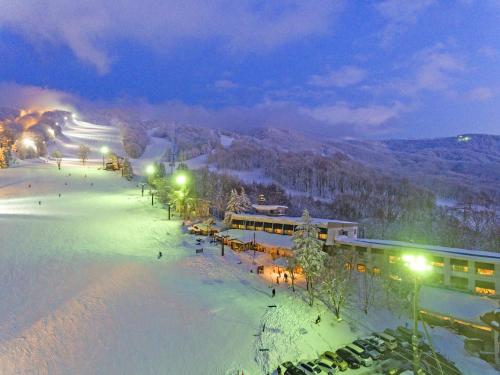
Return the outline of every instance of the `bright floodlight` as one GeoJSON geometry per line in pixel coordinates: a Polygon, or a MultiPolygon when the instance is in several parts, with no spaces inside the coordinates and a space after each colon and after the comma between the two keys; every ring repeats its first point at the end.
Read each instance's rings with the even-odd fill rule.
{"type": "Polygon", "coordinates": [[[405,263],[405,265],[413,271],[418,272],[423,272],[428,271],[432,268],[431,267],[426,261],[425,257],[421,256],[409,255],[404,255],[402,258],[405,263]]]}
{"type": "Polygon", "coordinates": [[[26,138],[25,137],[22,141],[23,145],[27,148],[32,148],[35,152],[37,149],[35,142],[33,140],[26,138]]]}
{"type": "Polygon", "coordinates": [[[65,115],[64,120],[66,120],[67,122],[68,118],[67,115],[66,117],[65,115]]]}
{"type": "Polygon", "coordinates": [[[50,135],[53,137],[55,137],[55,133],[54,129],[50,128],[48,128],[47,131],[49,134],[50,135]]]}
{"type": "Polygon", "coordinates": [[[187,177],[184,175],[178,175],[176,178],[176,183],[179,185],[185,185],[187,181],[187,177]]]}
{"type": "Polygon", "coordinates": [[[109,149],[107,146],[102,146],[100,150],[103,155],[106,154],[108,154],[110,150],[109,149]]]}
{"type": "Polygon", "coordinates": [[[147,165],[146,172],[147,174],[152,175],[155,171],[155,167],[153,165],[149,165],[148,167],[147,165]]]}

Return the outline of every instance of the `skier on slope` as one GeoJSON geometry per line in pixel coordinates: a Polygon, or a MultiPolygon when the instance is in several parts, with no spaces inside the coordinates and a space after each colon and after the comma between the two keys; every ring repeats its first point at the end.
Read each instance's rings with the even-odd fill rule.
{"type": "Polygon", "coordinates": [[[276,292],[275,288],[274,287],[272,290],[272,296],[274,299],[276,292]]]}
{"type": "Polygon", "coordinates": [[[162,258],[163,255],[161,251],[159,251],[157,258],[158,259],[162,258]]]}

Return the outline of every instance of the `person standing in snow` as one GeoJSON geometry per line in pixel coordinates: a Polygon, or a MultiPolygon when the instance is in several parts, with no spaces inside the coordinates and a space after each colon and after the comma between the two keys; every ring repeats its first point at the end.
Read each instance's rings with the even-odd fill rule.
{"type": "Polygon", "coordinates": [[[162,256],[163,255],[161,251],[159,251],[157,259],[160,259],[162,256]]]}
{"type": "Polygon", "coordinates": [[[319,314],[315,322],[315,324],[319,324],[321,322],[321,318],[319,314]]]}
{"type": "Polygon", "coordinates": [[[280,366],[278,366],[277,369],[277,374],[280,375],[282,374],[282,370],[280,366]]]}
{"type": "Polygon", "coordinates": [[[275,288],[274,287],[272,290],[272,296],[274,299],[276,292],[275,288]]]}

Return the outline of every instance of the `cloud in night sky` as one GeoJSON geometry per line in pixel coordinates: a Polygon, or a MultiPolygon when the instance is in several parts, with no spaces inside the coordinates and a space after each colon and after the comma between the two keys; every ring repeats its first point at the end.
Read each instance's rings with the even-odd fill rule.
{"type": "Polygon", "coordinates": [[[113,42],[123,39],[135,41],[154,48],[164,49],[181,41],[218,39],[227,48],[240,51],[256,51],[269,49],[308,36],[328,32],[335,14],[341,9],[342,1],[320,0],[269,1],[265,2],[249,0],[230,1],[224,0],[205,1],[201,0],[139,0],[96,0],[80,1],[52,0],[44,1],[32,0],[30,1],[0,1],[0,25],[5,25],[23,34],[28,38],[38,43],[46,42],[67,45],[81,60],[93,65],[101,73],[108,73],[113,59],[110,51],[113,42]]]}
{"type": "Polygon", "coordinates": [[[444,2],[433,0],[377,0],[366,2],[338,0],[213,0],[90,0],[84,1],[46,0],[0,1],[0,106],[43,108],[58,106],[132,108],[144,116],[159,116],[166,120],[195,125],[241,129],[258,126],[275,126],[334,136],[378,137],[428,137],[477,132],[500,133],[500,7],[495,0],[444,2]]]}

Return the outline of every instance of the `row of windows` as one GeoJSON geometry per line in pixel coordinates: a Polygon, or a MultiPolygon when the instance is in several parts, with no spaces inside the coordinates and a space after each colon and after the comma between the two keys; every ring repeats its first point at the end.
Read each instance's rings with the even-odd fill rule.
{"type": "MultiPolygon", "coordinates": [[[[476,280],[474,288],[475,292],[479,294],[491,295],[495,295],[496,292],[495,287],[495,283],[486,281],[476,280]]],[[[452,276],[450,279],[450,286],[457,289],[466,290],[468,289],[468,279],[462,277],[452,276]]],[[[433,274],[427,281],[432,284],[440,285],[444,284],[444,274],[433,274]]],[[[359,263],[356,266],[356,270],[359,272],[366,272],[367,268],[365,264],[359,263]]],[[[381,272],[379,268],[374,266],[371,270],[372,274],[379,276],[381,272]]],[[[395,280],[401,281],[401,276],[393,274],[389,274],[389,277],[395,280]]],[[[346,268],[351,268],[351,264],[346,264],[346,268]]]]}
{"type": "MultiPolygon", "coordinates": [[[[261,226],[262,223],[250,224],[246,225],[240,221],[233,221],[232,226],[230,226],[234,229],[251,230],[261,231],[265,231],[269,233],[282,234],[289,235],[293,235],[294,229],[283,229],[283,226],[279,227],[265,226],[261,226]]],[[[321,229],[318,234],[318,238],[322,240],[327,240],[328,234],[326,229],[321,229]]]]}
{"type": "MultiPolygon", "coordinates": [[[[480,262],[475,262],[475,273],[480,275],[487,276],[493,276],[495,273],[495,268],[494,264],[490,263],[480,262]]],[[[455,272],[461,272],[465,273],[469,272],[469,268],[468,261],[465,260],[452,258],[450,262],[451,269],[455,272]]],[[[433,267],[438,268],[443,268],[445,264],[443,257],[430,257],[430,263],[433,267]]],[[[389,255],[388,258],[389,263],[393,264],[397,263],[400,259],[400,257],[396,255],[389,255]]],[[[383,254],[383,249],[372,249],[372,254],[383,254]]]]}

